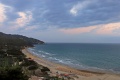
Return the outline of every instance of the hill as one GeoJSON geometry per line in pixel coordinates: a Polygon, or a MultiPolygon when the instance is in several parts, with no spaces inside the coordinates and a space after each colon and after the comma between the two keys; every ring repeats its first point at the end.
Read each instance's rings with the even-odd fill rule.
{"type": "Polygon", "coordinates": [[[27,37],[25,36],[19,35],[7,34],[0,32],[0,46],[6,46],[4,45],[11,46],[9,45],[14,46],[33,46],[35,44],[44,44],[44,42],[43,41],[32,38],[27,37]]]}

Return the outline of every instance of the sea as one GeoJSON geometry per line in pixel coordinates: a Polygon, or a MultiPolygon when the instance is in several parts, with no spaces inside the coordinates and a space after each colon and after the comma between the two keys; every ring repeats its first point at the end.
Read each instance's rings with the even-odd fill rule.
{"type": "Polygon", "coordinates": [[[39,45],[34,45],[34,47],[28,49],[31,53],[40,57],[41,58],[43,58],[52,62],[64,65],[78,69],[83,70],[93,71],[102,72],[115,73],[120,74],[120,44],[106,43],[45,43],[47,44],[39,45]]]}

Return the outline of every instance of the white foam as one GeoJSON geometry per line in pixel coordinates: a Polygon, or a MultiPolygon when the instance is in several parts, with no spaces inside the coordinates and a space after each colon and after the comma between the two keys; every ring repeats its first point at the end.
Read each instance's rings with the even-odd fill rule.
{"type": "Polygon", "coordinates": [[[47,56],[44,55],[40,55],[44,58],[47,56]]]}
{"type": "Polygon", "coordinates": [[[38,52],[43,54],[51,56],[52,54],[53,56],[53,54],[43,51],[39,50],[38,52]]]}

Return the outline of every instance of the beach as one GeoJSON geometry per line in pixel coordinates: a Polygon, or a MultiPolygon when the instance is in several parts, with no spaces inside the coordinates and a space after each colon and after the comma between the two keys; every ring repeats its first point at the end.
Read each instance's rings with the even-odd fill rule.
{"type": "Polygon", "coordinates": [[[38,63],[39,64],[49,68],[52,73],[52,75],[56,75],[56,71],[57,72],[60,74],[66,74],[70,75],[70,74],[78,76],[73,78],[76,80],[120,80],[120,75],[118,74],[105,73],[95,72],[84,70],[80,70],[73,68],[72,68],[68,66],[63,65],[55,63],[52,62],[39,57],[35,55],[34,55],[27,50],[27,48],[23,49],[22,51],[27,57],[32,59],[38,63]]]}

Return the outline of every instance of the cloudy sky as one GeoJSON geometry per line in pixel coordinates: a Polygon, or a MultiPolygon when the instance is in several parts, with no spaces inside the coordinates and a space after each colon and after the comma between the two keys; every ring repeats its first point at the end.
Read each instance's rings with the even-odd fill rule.
{"type": "Polygon", "coordinates": [[[42,40],[46,42],[54,42],[83,43],[120,43],[120,0],[0,0],[0,32],[2,32],[12,34],[17,34],[24,35],[30,37],[36,38],[42,40]]]}

